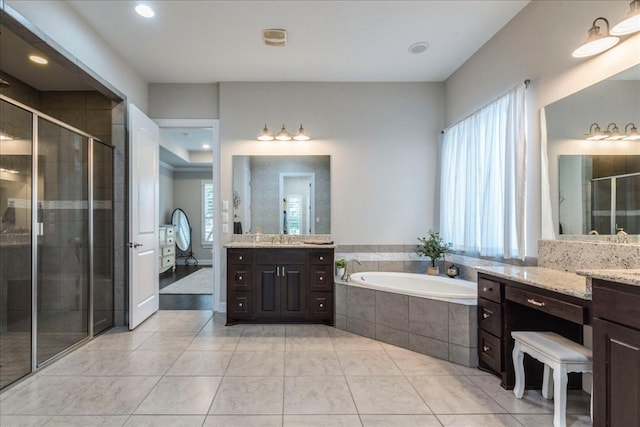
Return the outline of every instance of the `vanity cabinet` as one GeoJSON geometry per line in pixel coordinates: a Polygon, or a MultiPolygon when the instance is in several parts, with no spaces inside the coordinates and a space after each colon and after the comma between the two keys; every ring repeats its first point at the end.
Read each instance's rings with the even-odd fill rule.
{"type": "Polygon", "coordinates": [[[286,322],[333,323],[333,249],[285,248],[229,248],[227,252],[227,293],[228,297],[227,324],[246,322],[286,322]]]}
{"type": "Polygon", "coordinates": [[[623,426],[636,427],[640,425],[640,287],[615,283],[593,278],[593,304],[594,318],[593,322],[594,414],[594,426],[623,426]]]}
{"type": "MultiPolygon", "coordinates": [[[[589,311],[590,301],[535,286],[512,279],[508,279],[484,273],[478,273],[478,352],[479,368],[492,373],[501,378],[501,386],[507,389],[513,389],[515,382],[515,376],[512,358],[514,342],[511,331],[553,331],[579,343],[583,340],[582,325],[590,323],[589,311]]],[[[541,388],[543,364],[525,355],[526,388],[541,388]]],[[[581,378],[578,374],[569,374],[569,388],[580,388],[581,378]]]]}

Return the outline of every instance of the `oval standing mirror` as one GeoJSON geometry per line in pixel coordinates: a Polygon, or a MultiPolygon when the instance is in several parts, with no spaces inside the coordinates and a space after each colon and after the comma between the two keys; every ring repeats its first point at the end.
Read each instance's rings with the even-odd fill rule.
{"type": "Polygon", "coordinates": [[[181,257],[186,257],[185,265],[188,265],[192,261],[195,265],[199,264],[197,260],[193,255],[191,243],[191,227],[187,216],[183,210],[178,208],[173,211],[172,215],[171,222],[175,227],[175,236],[176,246],[179,252],[176,256],[181,257]]]}

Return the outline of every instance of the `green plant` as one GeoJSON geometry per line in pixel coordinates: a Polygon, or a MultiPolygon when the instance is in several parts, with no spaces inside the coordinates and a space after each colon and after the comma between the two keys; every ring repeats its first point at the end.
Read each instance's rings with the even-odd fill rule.
{"type": "Polygon", "coordinates": [[[335,263],[336,267],[340,269],[341,268],[345,268],[346,266],[346,260],[342,259],[339,259],[335,261],[335,263]]]}
{"type": "Polygon", "coordinates": [[[438,232],[430,229],[428,232],[428,237],[416,238],[420,241],[421,245],[418,245],[417,254],[421,256],[428,256],[431,260],[432,267],[436,267],[436,263],[453,245],[444,241],[441,237],[438,232]]]}

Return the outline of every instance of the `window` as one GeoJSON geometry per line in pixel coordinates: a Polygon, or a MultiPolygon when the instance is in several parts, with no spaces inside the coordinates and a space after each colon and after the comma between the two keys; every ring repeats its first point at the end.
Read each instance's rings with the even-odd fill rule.
{"type": "Polygon", "coordinates": [[[526,141],[524,84],[514,89],[446,131],[442,146],[441,159],[441,209],[440,214],[441,234],[445,240],[452,242],[454,250],[466,251],[484,256],[502,256],[506,258],[524,258],[525,244],[524,234],[525,214],[526,141]]]}
{"type": "Polygon", "coordinates": [[[213,244],[214,224],[214,205],[213,201],[214,199],[213,194],[214,196],[213,182],[209,180],[207,181],[202,181],[202,234],[202,242],[203,246],[210,246],[213,244]]]}

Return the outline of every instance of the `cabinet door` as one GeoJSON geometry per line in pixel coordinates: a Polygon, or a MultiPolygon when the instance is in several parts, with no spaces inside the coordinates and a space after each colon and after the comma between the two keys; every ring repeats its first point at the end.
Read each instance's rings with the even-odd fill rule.
{"type": "Polygon", "coordinates": [[[640,426],[640,363],[640,331],[596,318],[593,321],[594,363],[594,425],[615,427],[620,426],[636,427],[640,426]]]}
{"type": "Polygon", "coordinates": [[[285,265],[280,268],[280,273],[281,285],[280,289],[281,293],[281,316],[289,318],[304,318],[306,314],[307,285],[306,287],[307,267],[304,265],[285,265]]]}
{"type": "Polygon", "coordinates": [[[256,278],[256,308],[255,313],[258,318],[267,318],[278,317],[280,313],[280,292],[279,287],[281,266],[272,265],[257,265],[256,278]]]}

